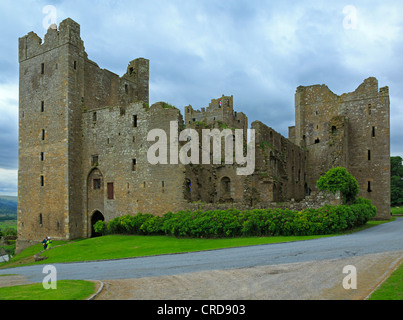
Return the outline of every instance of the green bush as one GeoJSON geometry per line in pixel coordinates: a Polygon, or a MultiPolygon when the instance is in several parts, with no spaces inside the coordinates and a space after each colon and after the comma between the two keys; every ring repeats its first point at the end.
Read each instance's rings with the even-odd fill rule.
{"type": "Polygon", "coordinates": [[[328,191],[334,194],[339,190],[343,200],[344,204],[349,204],[354,203],[356,197],[359,191],[359,187],[357,181],[345,168],[341,167],[337,167],[331,169],[322,176],[321,176],[317,182],[317,186],[320,191],[328,191]]]}
{"type": "Polygon", "coordinates": [[[317,209],[308,209],[300,211],[294,211],[287,209],[260,209],[240,211],[235,209],[206,211],[181,211],[174,213],[170,212],[160,217],[149,214],[138,214],[134,216],[128,215],[116,218],[110,221],[107,226],[105,224],[95,225],[103,234],[128,234],[169,235],[177,237],[208,238],[215,238],[249,236],[290,236],[321,235],[338,233],[364,224],[376,215],[376,207],[372,205],[370,200],[359,198],[352,205],[328,206],[317,209]]]}
{"type": "Polygon", "coordinates": [[[104,235],[106,231],[107,227],[106,228],[106,223],[103,221],[100,220],[98,221],[94,224],[94,231],[99,234],[104,235]]]}

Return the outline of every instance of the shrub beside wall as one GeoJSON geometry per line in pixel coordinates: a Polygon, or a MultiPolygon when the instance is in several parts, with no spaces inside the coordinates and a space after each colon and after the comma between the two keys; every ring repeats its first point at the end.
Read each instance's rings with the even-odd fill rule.
{"type": "Polygon", "coordinates": [[[182,211],[175,213],[170,212],[161,217],[141,213],[134,216],[128,215],[116,218],[107,223],[100,221],[95,225],[95,231],[105,234],[157,235],[169,235],[179,237],[210,238],[256,236],[288,236],[323,235],[336,233],[362,225],[376,216],[376,207],[371,205],[370,200],[359,198],[351,205],[325,206],[318,209],[307,209],[299,211],[294,211],[287,209],[257,209],[240,211],[235,209],[204,211],[182,211]]]}

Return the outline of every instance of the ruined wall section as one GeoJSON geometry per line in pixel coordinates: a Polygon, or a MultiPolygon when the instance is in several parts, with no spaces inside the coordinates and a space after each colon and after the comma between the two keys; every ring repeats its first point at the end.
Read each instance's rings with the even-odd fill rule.
{"type": "Polygon", "coordinates": [[[185,107],[185,124],[187,128],[193,128],[199,122],[222,129],[224,128],[237,129],[243,129],[245,138],[248,127],[248,119],[244,113],[234,111],[234,107],[233,96],[223,96],[220,98],[211,100],[211,102],[207,108],[201,108],[201,110],[194,110],[192,106],[185,107]]]}
{"type": "MultiPolygon", "coordinates": [[[[188,201],[195,202],[229,203],[245,201],[245,194],[249,194],[245,187],[245,182],[248,178],[237,175],[237,166],[235,162],[235,130],[239,129],[243,130],[243,143],[246,147],[248,123],[248,119],[244,113],[234,112],[233,96],[223,96],[217,99],[212,99],[208,107],[200,110],[194,110],[192,106],[185,107],[185,122],[186,128],[194,129],[198,132],[200,141],[200,155],[199,164],[193,164],[186,166],[187,186],[185,196],[188,201]],[[202,129],[214,130],[215,128],[221,132],[224,130],[231,130],[234,136],[229,138],[228,142],[222,137],[221,150],[221,164],[213,164],[213,140],[210,141],[210,165],[202,164],[202,129]],[[225,145],[232,142],[234,152],[233,157],[233,164],[225,164],[225,145]]],[[[247,182],[247,189],[251,184],[247,182]]]]}
{"type": "Polygon", "coordinates": [[[302,200],[305,196],[305,185],[307,177],[306,166],[306,151],[293,143],[279,133],[259,121],[252,122],[252,129],[255,129],[256,135],[256,168],[253,176],[255,191],[259,200],[264,202],[273,201],[284,201],[294,199],[297,201],[302,200]]]}
{"type": "Polygon", "coordinates": [[[311,190],[316,190],[316,180],[332,167],[343,166],[356,177],[360,187],[360,196],[371,199],[378,209],[378,218],[390,218],[390,126],[389,93],[387,87],[378,89],[378,81],[374,78],[368,78],[353,92],[339,96],[330,91],[326,85],[318,85],[298,88],[296,94],[296,114],[295,141],[301,146],[308,150],[308,161],[307,165],[308,177],[308,185],[311,190]]]}
{"type": "Polygon", "coordinates": [[[121,77],[114,73],[106,69],[102,69],[94,62],[88,59],[85,60],[85,77],[84,92],[82,97],[83,103],[88,111],[108,106],[126,106],[131,103],[139,101],[149,104],[149,60],[143,58],[139,58],[130,62],[126,73],[121,77]]]}
{"type": "MultiPolygon", "coordinates": [[[[151,165],[147,158],[148,149],[157,142],[147,142],[147,135],[153,129],[160,129],[167,133],[167,142],[170,142],[170,121],[179,122],[178,135],[183,125],[183,120],[178,108],[164,108],[162,103],[155,104],[149,108],[146,104],[138,102],[124,107],[115,106],[97,109],[83,113],[83,125],[84,142],[83,159],[84,173],[81,179],[84,185],[82,191],[86,198],[83,205],[86,224],[85,232],[89,235],[92,214],[98,210],[104,215],[106,221],[127,214],[148,213],[160,215],[170,211],[177,211],[186,207],[184,195],[185,183],[185,167],[181,164],[164,164],[151,165]],[[93,179],[101,179],[100,189],[101,195],[97,195],[93,179]],[[113,184],[113,193],[111,199],[108,188],[108,184],[113,184]],[[96,175],[92,176],[95,170],[96,175]]],[[[170,158],[170,151],[168,146],[168,163],[170,158]]]]}

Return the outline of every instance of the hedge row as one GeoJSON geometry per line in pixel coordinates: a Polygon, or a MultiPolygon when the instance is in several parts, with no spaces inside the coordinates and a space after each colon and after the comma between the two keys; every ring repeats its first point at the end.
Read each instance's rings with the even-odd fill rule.
{"type": "Polygon", "coordinates": [[[294,211],[287,209],[260,209],[241,211],[235,209],[208,211],[182,211],[175,213],[169,212],[161,217],[148,214],[127,215],[113,219],[108,224],[100,221],[95,226],[95,231],[105,234],[159,235],[170,235],[178,237],[212,238],[227,237],[256,236],[324,235],[336,233],[362,225],[376,215],[376,207],[367,199],[359,198],[354,205],[326,206],[319,209],[308,209],[300,211],[294,211]]]}

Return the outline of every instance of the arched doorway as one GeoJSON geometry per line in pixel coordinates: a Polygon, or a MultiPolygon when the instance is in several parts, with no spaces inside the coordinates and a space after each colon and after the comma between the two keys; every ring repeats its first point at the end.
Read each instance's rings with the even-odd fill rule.
{"type": "Polygon", "coordinates": [[[94,225],[99,221],[105,221],[105,219],[102,213],[98,211],[95,211],[92,216],[91,219],[91,238],[100,236],[102,235],[94,231],[94,225]]]}

